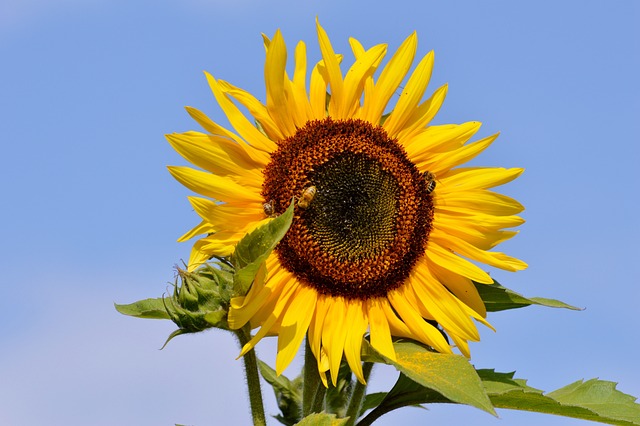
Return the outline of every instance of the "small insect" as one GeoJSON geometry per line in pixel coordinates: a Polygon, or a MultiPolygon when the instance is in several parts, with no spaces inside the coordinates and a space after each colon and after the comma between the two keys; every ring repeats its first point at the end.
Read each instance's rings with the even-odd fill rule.
{"type": "Polygon", "coordinates": [[[315,186],[310,186],[306,188],[303,191],[297,204],[300,208],[306,209],[309,205],[315,196],[317,191],[315,186]]]}
{"type": "Polygon", "coordinates": [[[271,217],[273,217],[275,213],[274,202],[274,200],[270,200],[270,201],[263,204],[263,210],[266,216],[271,217]]]}
{"type": "Polygon", "coordinates": [[[428,196],[430,194],[435,190],[436,186],[436,178],[435,174],[429,171],[422,173],[426,183],[426,192],[428,196]]]}

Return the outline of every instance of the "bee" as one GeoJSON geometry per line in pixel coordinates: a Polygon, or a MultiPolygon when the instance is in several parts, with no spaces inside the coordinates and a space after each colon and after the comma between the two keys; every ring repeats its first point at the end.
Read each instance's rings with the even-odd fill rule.
{"type": "Polygon", "coordinates": [[[435,174],[429,171],[422,173],[426,183],[426,192],[428,196],[430,194],[435,190],[436,186],[436,178],[435,174]]]}
{"type": "Polygon", "coordinates": [[[274,204],[274,200],[270,200],[270,201],[263,204],[263,210],[266,216],[271,217],[273,217],[275,212],[274,204]]]}
{"type": "Polygon", "coordinates": [[[306,188],[303,191],[297,204],[300,208],[306,209],[309,205],[315,196],[317,191],[316,187],[314,186],[310,186],[306,188]]]}

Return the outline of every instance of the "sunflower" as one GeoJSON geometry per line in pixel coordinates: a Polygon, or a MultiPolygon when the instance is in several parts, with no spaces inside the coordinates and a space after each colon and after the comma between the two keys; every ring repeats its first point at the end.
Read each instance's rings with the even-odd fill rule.
{"type": "Polygon", "coordinates": [[[481,123],[430,125],[448,92],[446,84],[422,101],[433,68],[433,51],[424,56],[409,75],[418,44],[415,32],[404,41],[385,66],[380,66],[388,47],[382,43],[367,50],[354,38],[349,41],[356,60],[344,76],[341,70],[342,55],[336,54],[324,29],[316,23],[322,59],[312,68],[308,90],[306,48],[303,42],[297,43],[292,80],[286,72],[287,48],[279,30],[271,40],[264,36],[266,105],[242,89],[206,74],[212,92],[236,132],[218,125],[196,109],[188,107],[187,111],[208,133],[191,131],[167,136],[172,146],[199,169],[169,166],[170,174],[191,190],[206,197],[189,197],[191,204],[203,221],[182,237],[181,242],[201,235],[193,247],[188,266],[192,271],[213,256],[229,257],[240,238],[283,212],[294,198],[296,212],[290,229],[271,255],[246,295],[232,299],[228,320],[230,328],[261,327],[240,354],[251,350],[265,335],[278,335],[276,370],[279,375],[291,362],[306,334],[325,385],[327,371],[335,385],[343,356],[358,379],[364,383],[360,354],[363,337],[368,332],[370,343],[380,354],[395,360],[392,336],[414,339],[442,353],[452,353],[453,346],[469,357],[468,341],[480,340],[474,320],[486,325],[486,309],[473,283],[494,282],[476,262],[511,271],[526,269],[526,263],[490,249],[517,233],[508,229],[522,224],[520,202],[489,189],[517,178],[523,169],[459,167],[490,146],[497,134],[469,143],[481,123]],[[387,104],[399,92],[393,109],[387,104]]]}

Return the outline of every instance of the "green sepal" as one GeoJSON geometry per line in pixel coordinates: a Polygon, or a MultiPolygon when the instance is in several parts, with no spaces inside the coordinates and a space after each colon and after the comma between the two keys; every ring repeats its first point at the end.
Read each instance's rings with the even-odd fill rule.
{"type": "Polygon", "coordinates": [[[231,258],[231,262],[235,268],[235,272],[233,276],[233,291],[235,296],[242,296],[247,293],[260,267],[267,258],[278,243],[285,235],[292,223],[294,208],[294,203],[292,199],[291,205],[284,213],[248,234],[239,241],[231,258]]]}
{"type": "Polygon", "coordinates": [[[212,312],[204,314],[204,320],[208,323],[215,327],[228,329],[227,316],[228,314],[226,310],[220,310],[212,312]]]}
{"type": "MultiPolygon", "coordinates": [[[[494,408],[486,393],[479,376],[474,368],[465,357],[460,355],[436,353],[415,342],[409,341],[394,342],[394,347],[396,354],[396,361],[385,358],[385,363],[392,365],[402,373],[393,388],[387,395],[381,405],[384,413],[403,406],[434,402],[454,402],[468,405],[478,408],[491,414],[496,415],[494,408]]],[[[366,354],[374,350],[370,345],[366,345],[366,354]]],[[[375,357],[364,360],[372,361],[375,357]]]]}
{"type": "Polygon", "coordinates": [[[526,380],[513,378],[514,373],[499,373],[492,370],[478,370],[490,398],[495,407],[557,415],[593,421],[608,424],[629,426],[640,425],[640,404],[636,403],[636,398],[617,390],[614,382],[593,379],[585,381],[580,380],[554,391],[545,394],[540,390],[528,386],[526,380]]]}
{"type": "Polygon", "coordinates": [[[168,337],[165,342],[160,349],[160,350],[164,349],[169,342],[174,338],[180,335],[190,333],[190,332],[184,329],[180,329],[180,328],[171,333],[168,337]]]}
{"type": "Polygon", "coordinates": [[[341,426],[346,424],[349,418],[337,418],[335,414],[319,413],[315,413],[306,417],[296,424],[296,426],[341,426]]]}
{"type": "Polygon", "coordinates": [[[511,309],[521,308],[532,305],[539,305],[548,307],[569,309],[574,310],[582,310],[582,309],[554,299],[542,298],[538,297],[528,298],[502,286],[496,281],[492,284],[484,284],[473,282],[486,306],[487,312],[493,312],[511,309]]]}
{"type": "Polygon", "coordinates": [[[279,408],[282,414],[274,416],[279,422],[287,426],[293,426],[301,420],[302,404],[302,377],[300,376],[292,381],[283,375],[277,376],[276,371],[264,362],[258,360],[258,364],[259,370],[262,376],[273,388],[279,408]]]}
{"type": "Polygon", "coordinates": [[[149,298],[129,304],[118,304],[114,303],[115,309],[121,314],[139,318],[152,319],[171,319],[165,307],[163,298],[149,298]]]}

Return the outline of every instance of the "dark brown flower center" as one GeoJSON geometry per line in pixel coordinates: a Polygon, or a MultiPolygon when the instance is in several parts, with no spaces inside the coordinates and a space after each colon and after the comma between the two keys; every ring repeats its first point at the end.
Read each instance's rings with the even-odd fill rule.
{"type": "Polygon", "coordinates": [[[381,297],[404,282],[418,259],[424,252],[433,216],[433,203],[427,182],[397,142],[390,139],[383,129],[359,120],[334,121],[329,118],[319,121],[309,122],[293,136],[281,142],[266,168],[262,194],[276,214],[283,213],[294,195],[299,201],[292,226],[276,249],[281,264],[301,281],[313,287],[322,294],[365,300],[372,297],[381,297]]]}

